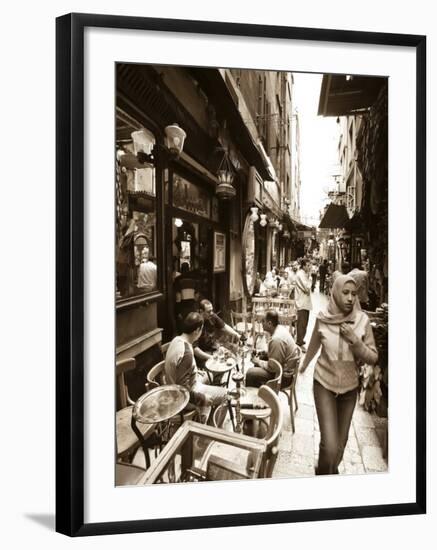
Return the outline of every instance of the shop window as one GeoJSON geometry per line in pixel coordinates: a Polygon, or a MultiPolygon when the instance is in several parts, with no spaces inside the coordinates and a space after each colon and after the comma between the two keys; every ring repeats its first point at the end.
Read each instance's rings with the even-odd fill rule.
{"type": "Polygon", "coordinates": [[[173,205],[182,210],[207,218],[211,217],[211,202],[209,193],[202,188],[194,184],[175,173],[173,176],[173,205]]]}
{"type": "Polygon", "coordinates": [[[117,108],[116,125],[116,286],[117,300],[139,295],[156,292],[158,288],[158,275],[157,254],[155,167],[138,163],[136,156],[138,150],[150,152],[155,142],[153,134],[144,128],[127,114],[117,108]]]}

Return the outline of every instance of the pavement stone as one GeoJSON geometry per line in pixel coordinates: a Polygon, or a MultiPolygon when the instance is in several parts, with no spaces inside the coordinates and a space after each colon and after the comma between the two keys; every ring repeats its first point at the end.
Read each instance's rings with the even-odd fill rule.
{"type": "Polygon", "coordinates": [[[299,403],[299,407],[297,411],[295,413],[295,419],[300,418],[309,420],[314,421],[314,407],[311,405],[303,404],[299,403]]]}
{"type": "Polygon", "coordinates": [[[380,447],[380,442],[377,434],[375,428],[366,428],[359,426],[356,429],[356,434],[358,442],[361,446],[367,445],[371,446],[380,447]]]}
{"type": "Polygon", "coordinates": [[[301,418],[296,417],[295,420],[295,433],[300,433],[305,435],[310,434],[312,433],[314,428],[314,424],[312,420],[309,420],[301,418]]]}
{"type": "Polygon", "coordinates": [[[358,426],[372,428],[374,427],[373,419],[371,414],[361,408],[361,406],[357,405],[353,417],[353,425],[358,426]]]}
{"type": "Polygon", "coordinates": [[[367,472],[380,472],[387,471],[387,464],[386,460],[382,457],[382,449],[379,447],[370,446],[366,445],[367,446],[362,447],[361,452],[363,460],[363,464],[367,472]]]}
{"type": "Polygon", "coordinates": [[[293,435],[292,442],[293,448],[293,452],[300,455],[309,456],[313,456],[314,450],[313,434],[309,435],[298,433],[297,432],[293,435]]]}

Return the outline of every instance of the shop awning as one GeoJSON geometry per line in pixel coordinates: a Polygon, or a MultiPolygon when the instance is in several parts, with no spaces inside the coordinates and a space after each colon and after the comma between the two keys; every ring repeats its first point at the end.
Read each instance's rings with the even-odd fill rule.
{"type": "Polygon", "coordinates": [[[365,226],[364,221],[362,217],[361,212],[356,212],[352,217],[345,225],[344,227],[347,231],[351,233],[360,234],[365,232],[365,226]]]}
{"type": "Polygon", "coordinates": [[[338,116],[354,114],[370,107],[375,101],[382,87],[387,81],[386,77],[335,75],[323,75],[318,111],[318,115],[325,116],[338,116]]]}
{"type": "Polygon", "coordinates": [[[346,207],[343,205],[339,205],[332,203],[330,203],[319,225],[319,228],[325,229],[329,228],[330,229],[344,228],[349,219],[346,207]]]}
{"type": "Polygon", "coordinates": [[[288,214],[287,213],[286,217],[294,226],[296,230],[301,231],[311,231],[315,228],[302,223],[294,218],[288,214]]]}

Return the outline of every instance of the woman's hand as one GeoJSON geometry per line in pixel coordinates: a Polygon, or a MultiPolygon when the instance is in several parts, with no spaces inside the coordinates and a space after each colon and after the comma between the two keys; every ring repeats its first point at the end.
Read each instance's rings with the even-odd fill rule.
{"type": "Polygon", "coordinates": [[[307,367],[307,364],[306,366],[304,362],[300,367],[299,369],[299,373],[302,374],[304,373],[307,367]]]}
{"type": "Polygon", "coordinates": [[[340,326],[340,333],[346,340],[350,345],[354,345],[358,342],[358,338],[353,330],[350,325],[351,324],[343,323],[340,326]]]}

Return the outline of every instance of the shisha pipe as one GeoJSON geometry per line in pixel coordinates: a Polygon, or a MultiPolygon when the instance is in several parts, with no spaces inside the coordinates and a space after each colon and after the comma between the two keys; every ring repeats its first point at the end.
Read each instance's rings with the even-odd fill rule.
{"type": "Polygon", "coordinates": [[[235,430],[238,434],[242,432],[241,421],[241,409],[240,402],[241,390],[240,392],[241,387],[241,383],[244,379],[244,375],[239,370],[232,375],[232,380],[235,382],[236,386],[235,390],[233,390],[232,394],[236,401],[235,410],[236,423],[235,430]]]}
{"type": "Polygon", "coordinates": [[[241,362],[241,372],[244,376],[245,368],[244,370],[244,365],[245,355],[247,350],[246,345],[247,337],[245,333],[242,333],[240,339],[239,344],[240,348],[241,362]]]}

